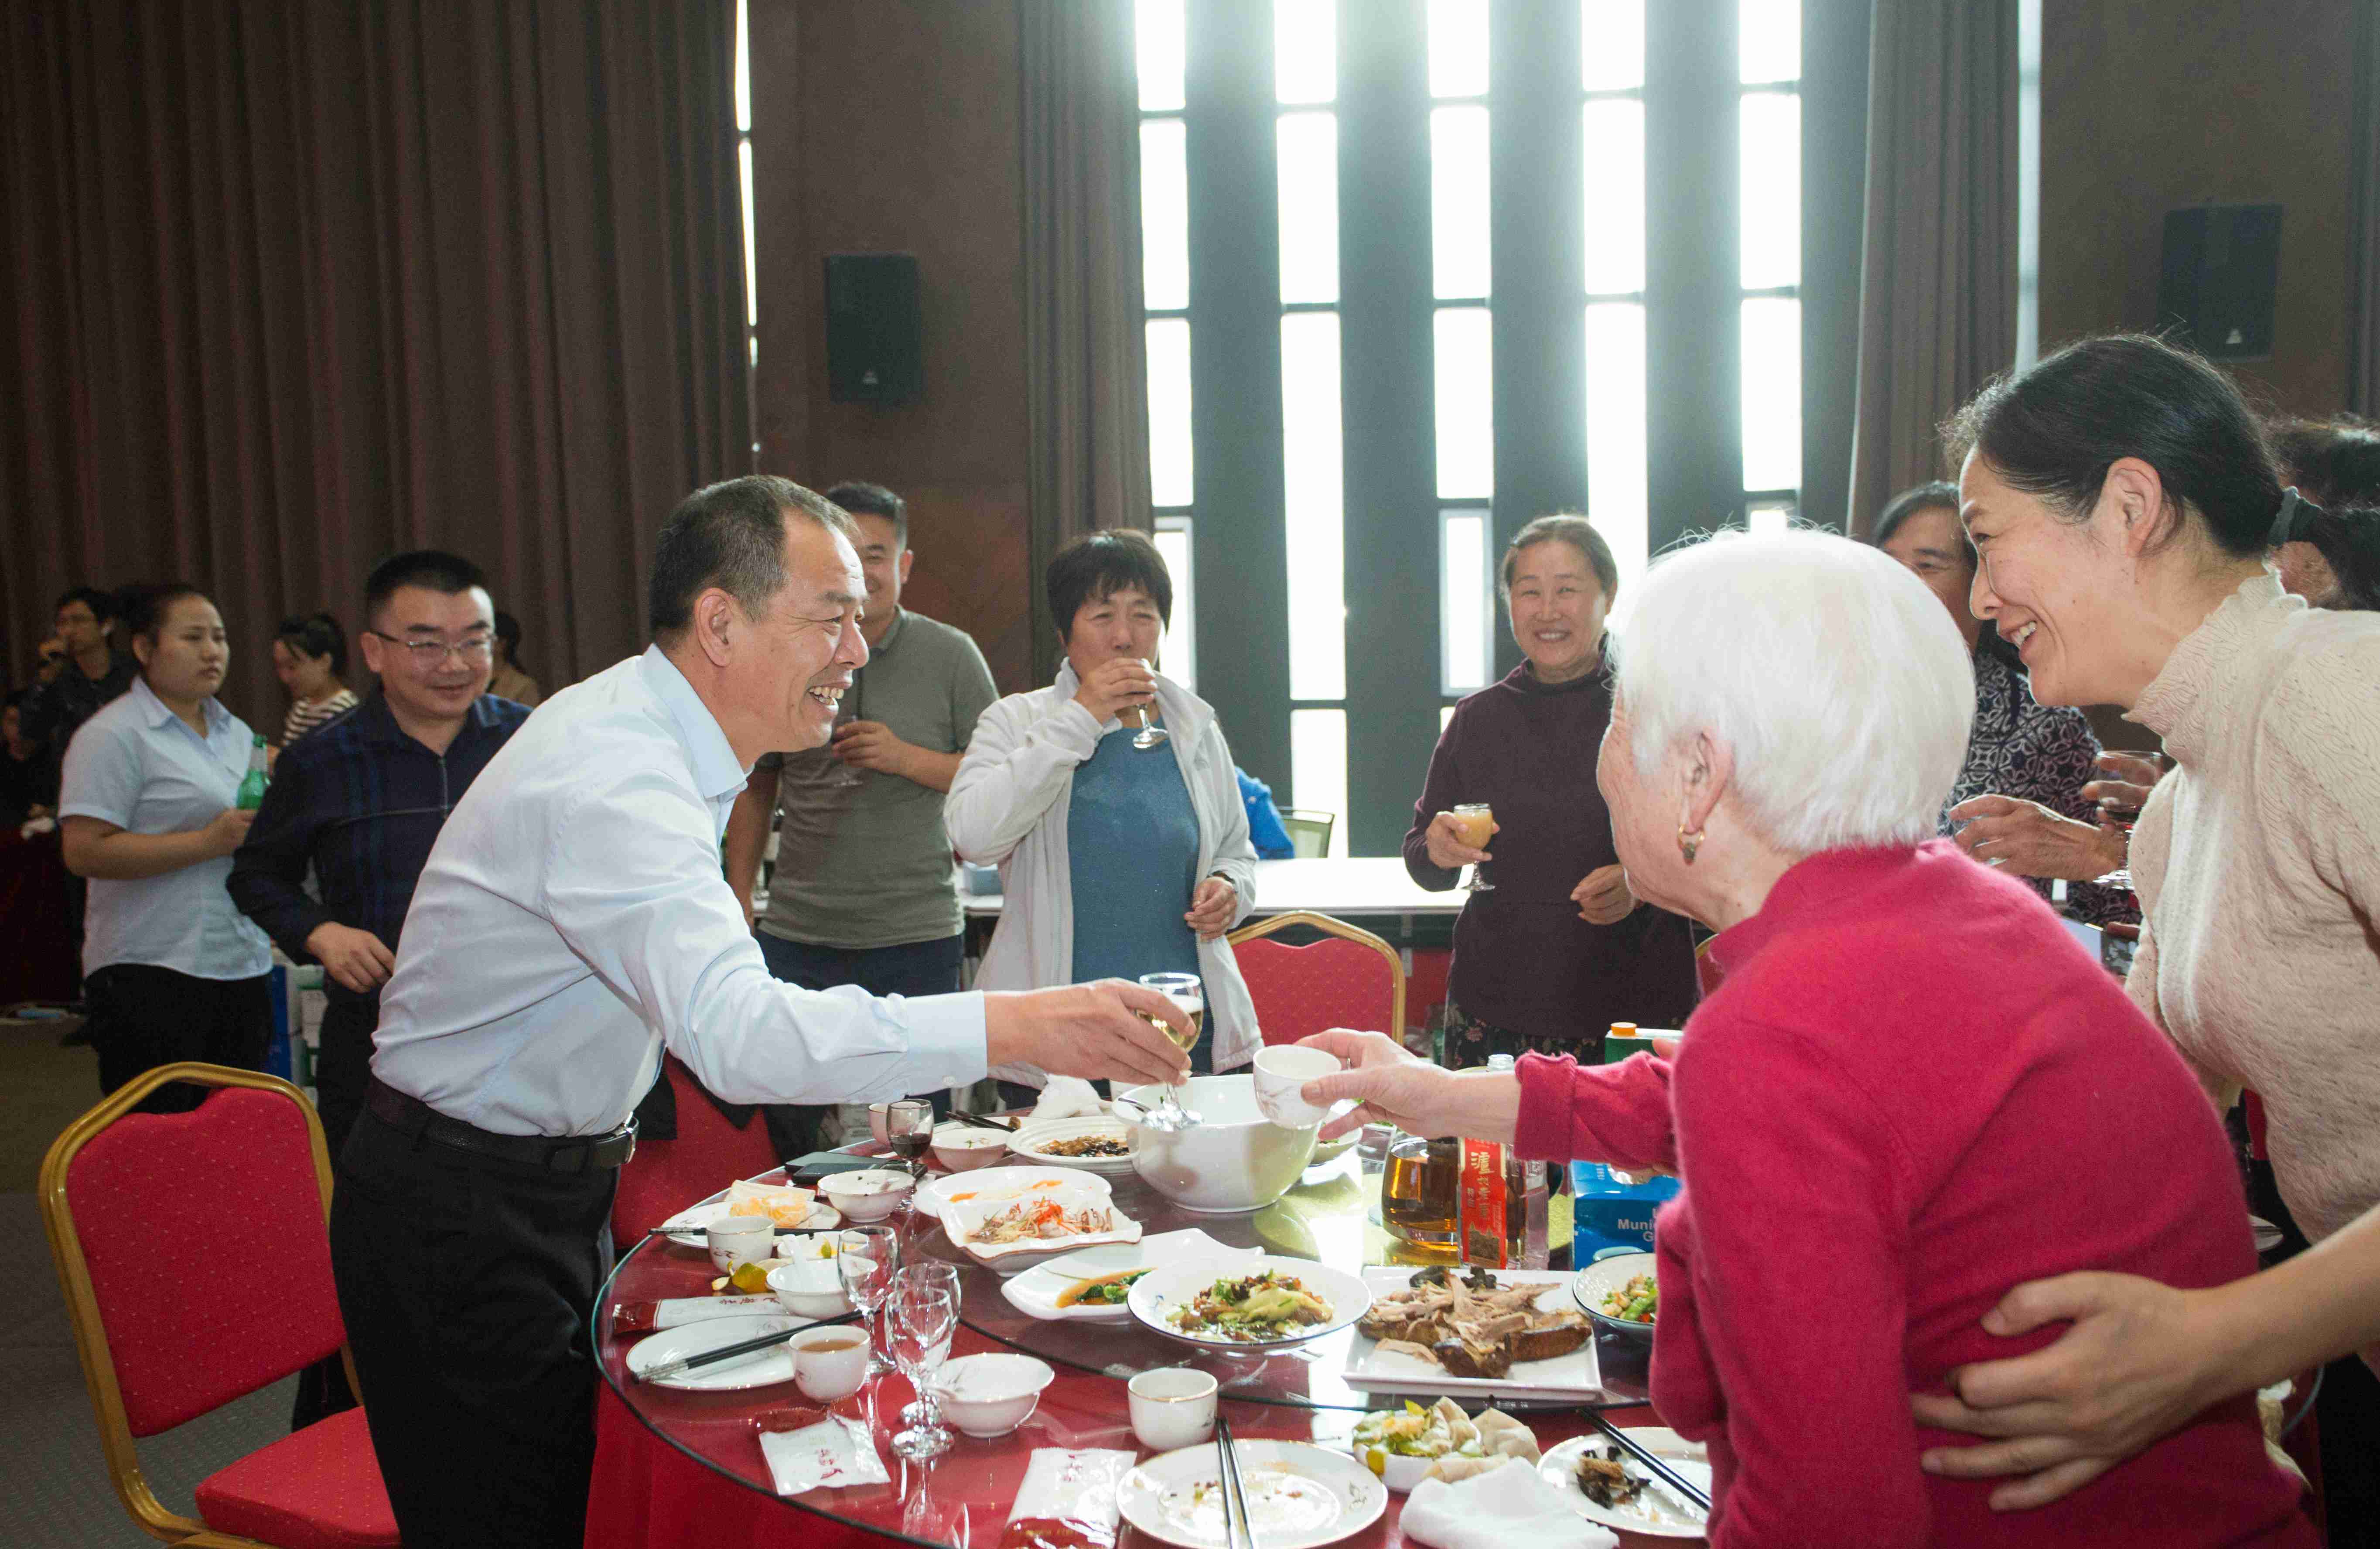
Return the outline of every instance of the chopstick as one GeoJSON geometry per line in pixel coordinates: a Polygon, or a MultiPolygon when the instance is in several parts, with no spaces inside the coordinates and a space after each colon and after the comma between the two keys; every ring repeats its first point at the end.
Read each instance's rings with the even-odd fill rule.
{"type": "Polygon", "coordinates": [[[959,1122],[1014,1134],[1017,1127],[1014,1122],[1004,1122],[987,1116],[953,1109],[950,1116],[959,1122]]]}
{"type": "Polygon", "coordinates": [[[1250,1521],[1237,1459],[1235,1445],[1228,1420],[1219,1415],[1217,1428],[1226,1543],[1226,1549],[1257,1549],[1257,1540],[1250,1521]]]}
{"type": "MultiPolygon", "coordinates": [[[[648,1229],[645,1237],[702,1236],[704,1229],[702,1226],[665,1226],[648,1229]]],[[[792,1227],[778,1226],[773,1228],[772,1236],[782,1237],[795,1235],[815,1235],[839,1229],[832,1227],[792,1227]]]]}
{"type": "Polygon", "coordinates": [[[855,1322],[858,1314],[854,1313],[823,1320],[803,1322],[795,1327],[755,1337],[659,1364],[639,1375],[640,1382],[654,1382],[686,1372],[770,1349],[814,1328],[855,1322]]]}
{"type": "Polygon", "coordinates": [[[1682,1498],[1707,1514],[1712,1510],[1709,1496],[1668,1467],[1663,1460],[1628,1437],[1622,1428],[1612,1425],[1597,1411],[1591,1409],[1586,1411],[1588,1417],[1620,1449],[1659,1479],[1682,1498]]]}

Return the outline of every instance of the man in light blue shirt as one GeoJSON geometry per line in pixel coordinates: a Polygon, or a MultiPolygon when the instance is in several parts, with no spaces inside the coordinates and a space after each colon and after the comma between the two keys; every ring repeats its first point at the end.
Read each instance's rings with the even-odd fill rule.
{"type": "Polygon", "coordinates": [[[671,1052],[719,1096],[740,1102],[854,1102],[981,1079],[991,1064],[1022,1061],[1084,1077],[1170,1081],[1186,1068],[1179,1052],[1137,1012],[1175,1021],[1164,998],[1118,982],[1018,994],[874,998],[856,989],[808,992],[771,978],[721,867],[721,841],[732,805],[760,752],[821,745],[866,647],[857,627],[863,589],[848,517],[790,481],[753,476],[689,495],[662,532],[651,582],[653,648],[550,698],[482,772],[442,830],[413,898],[382,1007],[367,1109],[344,1151],[332,1225],[334,1270],[378,1458],[407,1549],[444,1543],[578,1543],[592,1450],[592,1376],[586,1327],[607,1262],[613,1172],[633,1146],[628,1116],[671,1052]]]}

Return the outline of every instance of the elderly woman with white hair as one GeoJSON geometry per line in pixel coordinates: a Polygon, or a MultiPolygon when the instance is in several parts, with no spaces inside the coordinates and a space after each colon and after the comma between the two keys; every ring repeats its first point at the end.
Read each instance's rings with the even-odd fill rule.
{"type": "Polygon", "coordinates": [[[2123,1265],[2177,1285],[2218,1285],[2253,1264],[2242,1190],[2214,1116],[2173,1049],[2031,892],[1935,837],[1936,817],[1962,762],[1973,701],[1966,645],[1927,590],[1884,554],[1840,538],[1796,533],[1719,539],[1660,561],[1641,584],[1597,774],[1633,892],[1712,926],[1724,983],[1695,1010],[1674,1062],[1644,1055],[1597,1069],[1533,1054],[1513,1072],[1444,1072],[1373,1033],[1331,1032],[1314,1040],[1356,1067],[1306,1086],[1309,1101],[1362,1098],[1360,1112],[1421,1133],[1504,1139],[1525,1155],[1675,1169],[1684,1189],[1659,1216],[1653,1398],[1672,1426],[1709,1444],[1716,1477],[1715,1549],[1840,1542],[1850,1519],[1864,1546],[2313,1544],[2293,1482],[2268,1463],[2252,1400],[2217,1404],[2134,1461],[2041,1511],[1996,1515],[1987,1482],[1926,1475],[1910,1390],[1939,1392],[1962,1364],[2046,1342],[1992,1337],[1978,1321],[2017,1282],[2066,1269],[2123,1265]]]}

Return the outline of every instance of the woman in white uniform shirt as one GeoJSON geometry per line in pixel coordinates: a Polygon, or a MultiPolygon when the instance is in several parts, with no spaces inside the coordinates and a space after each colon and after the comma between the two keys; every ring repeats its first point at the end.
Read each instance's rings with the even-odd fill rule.
{"type": "MultiPolygon", "coordinates": [[[[182,1059],[261,1069],[269,1038],[269,939],[235,907],[225,888],[231,860],[254,814],[234,808],[253,740],[252,730],[214,698],[229,662],[225,628],[216,607],[192,586],[167,584],[137,590],[127,597],[126,616],[140,673],[131,687],[79,729],[65,757],[60,808],[65,859],[69,870],[91,880],[83,957],[91,1042],[99,1056],[102,1091],[111,1092],[150,1068],[182,1059]]],[[[158,1112],[188,1109],[199,1100],[196,1089],[176,1085],[146,1104],[158,1112]]]]}

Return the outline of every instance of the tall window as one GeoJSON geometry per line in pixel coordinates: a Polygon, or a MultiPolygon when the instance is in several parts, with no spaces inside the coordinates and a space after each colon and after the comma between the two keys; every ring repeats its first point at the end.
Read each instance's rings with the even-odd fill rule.
{"type": "Polygon", "coordinates": [[[1174,581],[1173,616],[1161,664],[1169,675],[1196,689],[1195,627],[1191,559],[1195,494],[1192,424],[1188,238],[1184,106],[1184,22],[1183,0],[1136,0],[1146,339],[1151,492],[1159,546],[1174,581]]]}
{"type": "MultiPolygon", "coordinates": [[[[1287,566],[1293,802],[1300,807],[1342,813],[1346,808],[1346,685],[1338,183],[1336,0],[1274,0],[1276,127],[1284,512],[1287,566]]],[[[1343,823],[1333,829],[1333,849],[1344,854],[1343,823]]]]}
{"type": "Polygon", "coordinates": [[[1194,524],[1207,555],[1259,555],[1178,608],[1168,660],[1183,670],[1196,623],[1205,626],[1209,683],[1245,765],[1304,806],[1335,811],[1334,849],[1390,855],[1425,774],[1439,706],[1492,682],[1506,647],[1495,592],[1501,543],[1525,520],[1557,508],[1585,508],[1616,552],[1624,606],[1653,547],[1683,527],[1788,521],[1801,486],[1801,0],[1563,0],[1559,6],[1424,0],[1387,8],[1333,0],[1136,0],[1152,495],[1160,536],[1185,598],[1194,524]],[[1194,321],[1202,380],[1192,382],[1194,321]]]}
{"type": "Polygon", "coordinates": [[[1741,303],[1742,482],[1747,523],[1754,530],[1782,529],[1798,503],[1802,449],[1801,328],[1800,0],[1741,0],[1739,11],[1741,303]]]}
{"type": "Polygon", "coordinates": [[[1645,258],[1645,43],[1644,0],[1584,0],[1581,10],[1584,274],[1585,299],[1587,512],[1615,553],[1623,601],[1647,561],[1648,528],[1645,258]]]}
{"type": "Polygon", "coordinates": [[[1489,38],[1488,0],[1428,0],[1427,19],[1433,366],[1437,497],[1439,503],[1440,691],[1456,697],[1484,687],[1492,674],[1495,616],[1491,596],[1494,471],[1493,363],[1489,210],[1489,38]]]}

